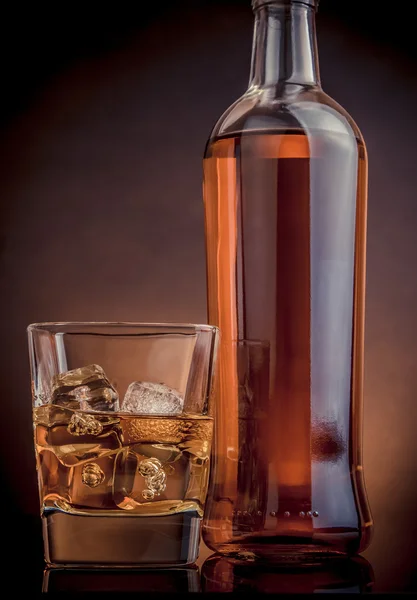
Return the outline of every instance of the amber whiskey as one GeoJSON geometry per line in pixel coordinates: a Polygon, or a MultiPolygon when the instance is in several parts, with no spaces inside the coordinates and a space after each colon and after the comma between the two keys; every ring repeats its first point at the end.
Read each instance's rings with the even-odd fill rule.
{"type": "MultiPolygon", "coordinates": [[[[199,525],[203,512],[208,480],[208,471],[213,421],[211,417],[183,414],[176,416],[142,416],[118,413],[78,411],[53,405],[45,405],[34,409],[35,439],[42,516],[47,543],[46,556],[48,563],[69,564],[134,564],[140,561],[150,564],[165,564],[167,556],[177,555],[181,559],[181,546],[184,541],[184,526],[197,546],[199,542],[199,525]],[[85,528],[91,532],[86,543],[85,528]],[[112,531],[118,531],[117,538],[112,538],[112,531]]],[[[182,556],[182,563],[187,564],[187,556],[182,556]]]]}

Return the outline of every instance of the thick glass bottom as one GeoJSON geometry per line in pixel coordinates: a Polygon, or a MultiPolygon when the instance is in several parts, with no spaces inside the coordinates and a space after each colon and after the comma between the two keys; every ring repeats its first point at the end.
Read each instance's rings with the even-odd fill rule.
{"type": "Polygon", "coordinates": [[[50,566],[81,567],[87,565],[91,567],[147,567],[187,565],[194,563],[198,557],[201,525],[201,517],[194,511],[165,516],[110,516],[70,514],[58,509],[46,509],[42,516],[45,553],[46,563],[50,566]]]}

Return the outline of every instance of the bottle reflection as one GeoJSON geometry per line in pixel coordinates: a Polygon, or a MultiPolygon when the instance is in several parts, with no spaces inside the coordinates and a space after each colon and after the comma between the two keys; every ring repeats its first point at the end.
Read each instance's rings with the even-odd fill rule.
{"type": "Polygon", "coordinates": [[[186,568],[147,569],[84,569],[46,568],[44,572],[42,592],[86,592],[90,591],[99,592],[199,592],[201,588],[198,567],[188,567],[186,568]]]}
{"type": "Polygon", "coordinates": [[[374,581],[372,566],[363,557],[345,558],[335,559],[319,566],[309,567],[280,567],[270,565],[251,563],[217,555],[211,555],[203,565],[201,575],[202,592],[227,592],[246,591],[268,593],[367,593],[371,592],[374,581]]]}

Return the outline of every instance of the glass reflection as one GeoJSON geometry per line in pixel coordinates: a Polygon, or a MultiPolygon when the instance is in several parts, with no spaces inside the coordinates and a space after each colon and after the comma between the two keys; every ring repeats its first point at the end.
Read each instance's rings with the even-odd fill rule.
{"type": "Polygon", "coordinates": [[[362,557],[356,557],[348,559],[340,558],[314,566],[296,567],[282,567],[242,561],[217,555],[212,555],[203,564],[201,575],[201,584],[203,592],[227,592],[246,591],[268,593],[359,593],[371,593],[374,580],[374,576],[371,564],[362,557]]]}
{"type": "Polygon", "coordinates": [[[186,568],[147,569],[84,569],[46,568],[44,572],[42,592],[86,592],[90,591],[99,592],[199,592],[201,588],[198,567],[188,567],[186,568]]]}

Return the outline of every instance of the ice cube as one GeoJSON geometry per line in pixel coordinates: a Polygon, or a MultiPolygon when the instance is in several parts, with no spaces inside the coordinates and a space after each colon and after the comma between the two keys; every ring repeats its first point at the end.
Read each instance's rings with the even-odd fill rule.
{"type": "Polygon", "coordinates": [[[190,459],[188,453],[184,453],[170,445],[166,446],[166,453],[162,449],[164,445],[146,444],[134,444],[120,450],[116,457],[112,483],[113,500],[118,507],[125,511],[140,511],[143,504],[152,501],[173,501],[184,499],[190,476],[190,459]],[[158,458],[153,454],[157,453],[158,458]]]}
{"type": "Polygon", "coordinates": [[[152,490],[148,489],[144,489],[142,492],[142,494],[143,498],[147,501],[153,500],[155,496],[155,494],[152,490]]]}
{"type": "Polygon", "coordinates": [[[121,411],[138,414],[179,414],[183,411],[184,399],[178,391],[162,383],[136,381],[130,384],[127,390],[121,406],[121,411]]]}
{"type": "Polygon", "coordinates": [[[149,489],[154,492],[154,494],[158,496],[165,491],[166,487],[166,483],[167,477],[166,473],[161,469],[159,472],[153,476],[147,477],[146,480],[149,489]]]}
{"type": "Polygon", "coordinates": [[[56,375],[52,381],[52,404],[68,408],[75,409],[101,411],[117,411],[119,408],[119,400],[117,392],[110,383],[103,369],[98,365],[94,364],[56,375]]]}
{"type": "Polygon", "coordinates": [[[74,465],[74,467],[67,470],[70,475],[68,485],[68,494],[72,506],[76,509],[103,509],[112,510],[115,506],[112,495],[112,484],[114,468],[117,452],[112,455],[97,457],[82,464],[74,465]]]}
{"type": "Polygon", "coordinates": [[[90,488],[94,488],[100,485],[105,480],[105,475],[103,471],[98,464],[92,462],[84,465],[82,469],[82,483],[90,488]]]}
{"type": "Polygon", "coordinates": [[[74,436],[80,436],[85,435],[96,436],[101,434],[103,430],[103,426],[93,415],[74,412],[67,427],[67,432],[74,436]]]}
{"type": "Polygon", "coordinates": [[[145,500],[149,500],[153,499],[155,495],[158,496],[165,491],[167,477],[165,472],[164,472],[162,463],[157,458],[146,458],[139,463],[138,470],[141,475],[145,478],[147,489],[142,490],[142,495],[145,500]]]}
{"type": "Polygon", "coordinates": [[[138,470],[143,477],[147,477],[152,476],[158,473],[162,468],[162,464],[157,458],[151,457],[152,458],[147,458],[143,460],[139,463],[138,470]]]}

